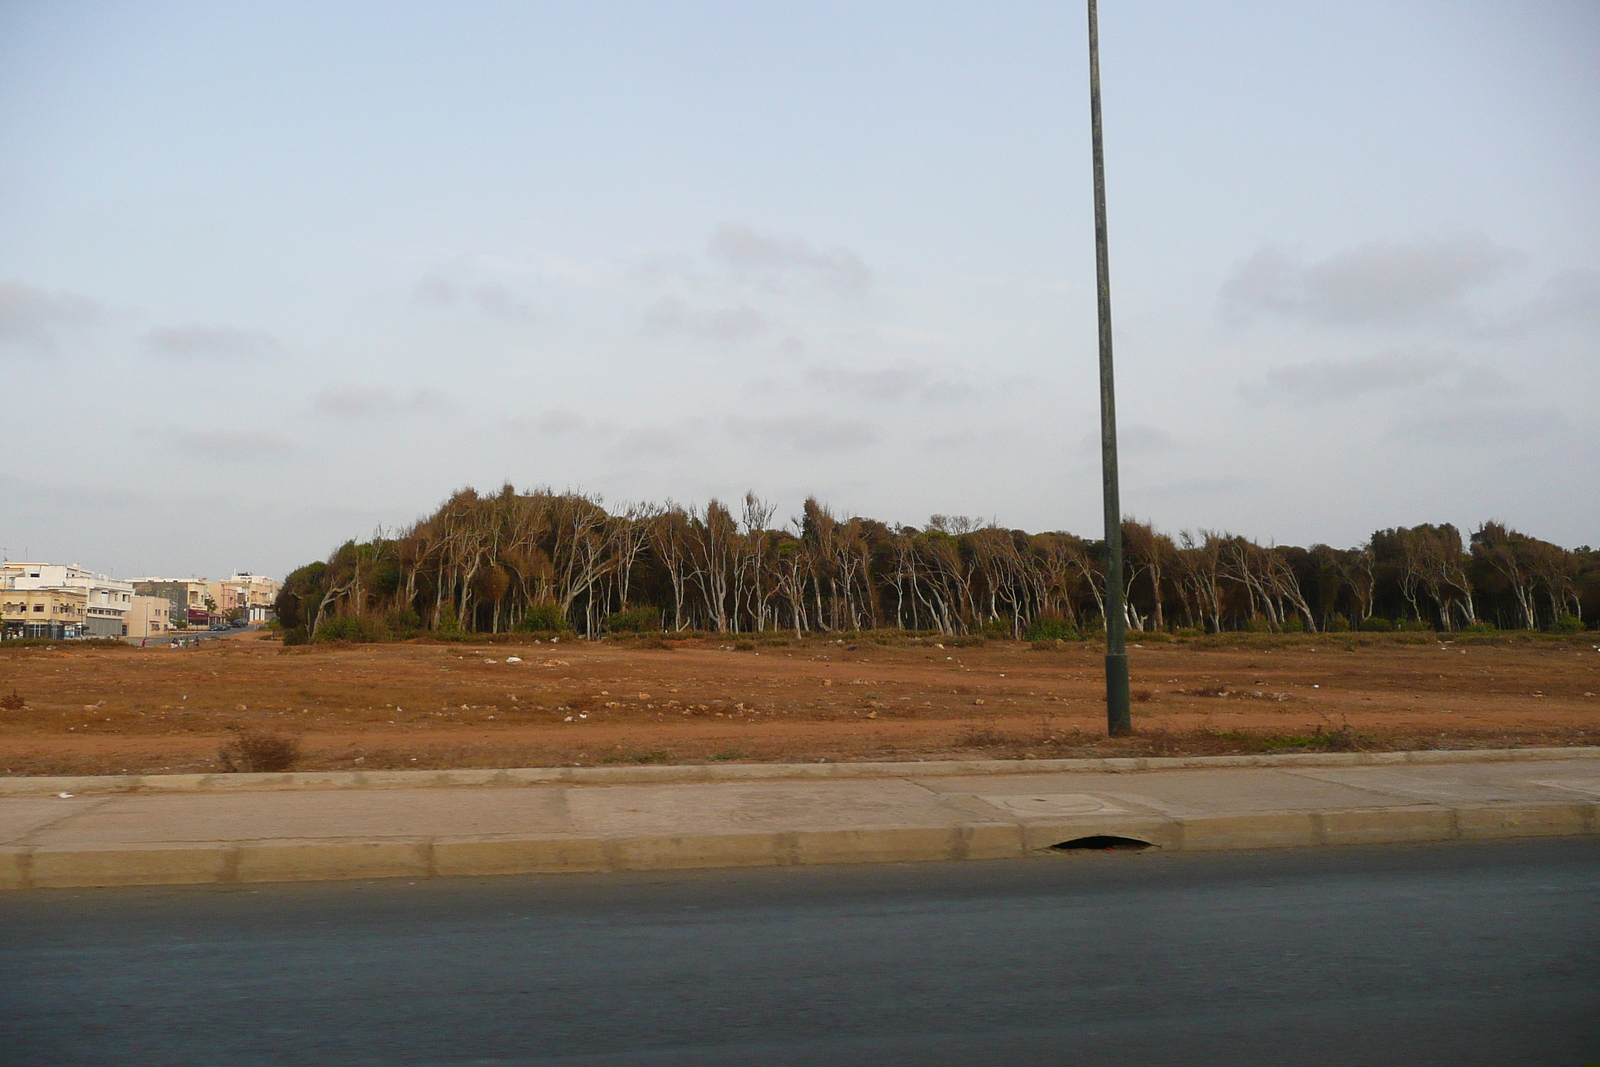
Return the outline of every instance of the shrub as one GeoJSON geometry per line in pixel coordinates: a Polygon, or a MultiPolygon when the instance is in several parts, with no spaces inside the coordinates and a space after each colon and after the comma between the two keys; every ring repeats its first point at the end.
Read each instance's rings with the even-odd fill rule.
{"type": "Polygon", "coordinates": [[[246,773],[279,772],[291,770],[300,757],[299,743],[297,739],[265,731],[238,729],[234,737],[224,742],[219,749],[219,760],[226,771],[246,773]]]}
{"type": "Polygon", "coordinates": [[[1402,620],[1396,628],[1402,632],[1431,632],[1435,629],[1428,621],[1420,619],[1413,620],[1402,620]]]}
{"type": "Polygon", "coordinates": [[[454,607],[445,607],[440,611],[435,629],[438,633],[450,635],[462,633],[460,622],[454,607]]]}
{"type": "Polygon", "coordinates": [[[0,697],[0,708],[13,711],[22,710],[26,705],[26,701],[14,687],[10,694],[4,697],[0,697]]]}
{"type": "Polygon", "coordinates": [[[1282,624],[1281,630],[1285,633],[1305,633],[1305,625],[1302,618],[1296,616],[1288,619],[1282,624]]]}
{"type": "Polygon", "coordinates": [[[615,612],[605,617],[603,625],[606,631],[616,633],[637,633],[658,632],[662,629],[660,611],[653,606],[644,606],[615,612]]]}
{"type": "Polygon", "coordinates": [[[1025,639],[1031,642],[1066,640],[1077,640],[1081,638],[1077,628],[1062,615],[1053,612],[1039,614],[1030,623],[1024,635],[1025,639]]]}
{"type": "Polygon", "coordinates": [[[553,603],[543,603],[531,608],[515,627],[516,631],[530,633],[547,632],[564,633],[569,629],[566,615],[559,606],[553,603]]]}
{"type": "Polygon", "coordinates": [[[1363,632],[1387,633],[1394,632],[1396,628],[1391,620],[1377,616],[1362,620],[1358,628],[1363,632]]]}
{"type": "Polygon", "coordinates": [[[1352,628],[1350,622],[1343,614],[1335,613],[1325,621],[1324,629],[1328,632],[1341,633],[1350,631],[1352,628]]]}
{"type": "Polygon", "coordinates": [[[410,607],[390,611],[385,615],[384,622],[387,629],[395,633],[417,633],[424,628],[423,621],[415,609],[410,607]]]}
{"type": "Polygon", "coordinates": [[[284,646],[303,645],[309,641],[306,629],[302,625],[284,629],[282,635],[282,642],[284,646]]]}
{"type": "Polygon", "coordinates": [[[317,643],[341,641],[364,643],[382,641],[386,635],[381,624],[375,620],[353,617],[336,617],[320,624],[312,638],[317,643]]]}
{"type": "Polygon", "coordinates": [[[1559,617],[1552,625],[1551,630],[1558,633],[1576,633],[1584,631],[1586,627],[1581,618],[1570,614],[1559,617]]]}
{"type": "Polygon", "coordinates": [[[1481,620],[1464,626],[1461,631],[1463,633],[1475,633],[1480,634],[1497,632],[1496,628],[1493,624],[1486,621],[1481,620]]]}

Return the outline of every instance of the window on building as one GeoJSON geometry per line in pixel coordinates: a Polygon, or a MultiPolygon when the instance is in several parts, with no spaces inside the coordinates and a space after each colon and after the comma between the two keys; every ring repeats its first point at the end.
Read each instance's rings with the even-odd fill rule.
{"type": "Polygon", "coordinates": [[[43,613],[45,609],[43,604],[35,604],[33,610],[38,613],[43,613]]]}

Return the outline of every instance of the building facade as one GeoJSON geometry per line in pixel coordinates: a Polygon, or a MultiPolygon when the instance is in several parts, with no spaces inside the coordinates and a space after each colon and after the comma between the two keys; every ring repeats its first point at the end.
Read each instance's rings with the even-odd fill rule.
{"type": "Polygon", "coordinates": [[[171,612],[172,606],[170,601],[164,597],[135,595],[127,615],[127,638],[131,640],[169,636],[175,629],[171,612]]]}
{"type": "Polygon", "coordinates": [[[254,575],[248,572],[238,572],[225,580],[207,583],[217,611],[231,618],[236,610],[246,622],[263,622],[271,618],[277,596],[281,589],[281,583],[265,576],[254,575]]]}
{"type": "Polygon", "coordinates": [[[161,597],[169,601],[169,617],[175,626],[181,619],[186,626],[191,611],[209,613],[214,607],[208,583],[201,579],[170,579],[152,577],[132,579],[135,595],[161,597]]]}
{"type": "Polygon", "coordinates": [[[0,590],[0,632],[6,640],[21,638],[68,639],[86,636],[85,626],[88,615],[88,596],[83,590],[62,588],[18,588],[14,586],[0,590]]]}
{"type": "Polygon", "coordinates": [[[81,592],[84,596],[85,608],[82,621],[82,636],[120,638],[126,634],[126,619],[134,594],[134,585],[99,574],[75,564],[19,563],[8,562],[0,570],[10,588],[18,591],[69,590],[81,592]]]}

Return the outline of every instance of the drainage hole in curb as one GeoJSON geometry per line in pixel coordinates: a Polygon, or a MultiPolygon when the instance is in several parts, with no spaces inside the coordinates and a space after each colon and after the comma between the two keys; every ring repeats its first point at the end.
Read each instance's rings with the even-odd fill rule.
{"type": "Polygon", "coordinates": [[[1052,851],[1061,852],[1096,851],[1112,851],[1116,850],[1139,851],[1154,847],[1150,842],[1124,837],[1109,835],[1097,835],[1065,841],[1049,847],[1052,851]]]}

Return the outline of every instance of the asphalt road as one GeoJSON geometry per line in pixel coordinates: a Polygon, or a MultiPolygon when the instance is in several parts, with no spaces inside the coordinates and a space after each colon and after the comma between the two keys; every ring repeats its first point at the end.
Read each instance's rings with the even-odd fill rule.
{"type": "Polygon", "coordinates": [[[1564,839],[1491,844],[1170,855],[1115,853],[979,863],[301,885],[30,892],[0,896],[0,1062],[7,1064],[405,1064],[939,1065],[1116,1064],[1558,1065],[1600,1062],[1600,841],[1564,839]]]}

